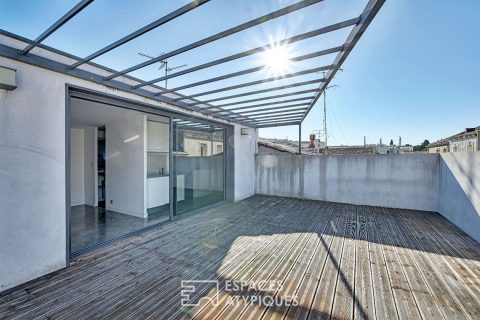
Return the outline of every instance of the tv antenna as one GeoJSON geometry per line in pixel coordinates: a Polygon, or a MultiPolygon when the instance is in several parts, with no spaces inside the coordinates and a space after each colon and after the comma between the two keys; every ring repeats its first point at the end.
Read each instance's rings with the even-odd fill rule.
{"type": "MultiPolygon", "coordinates": [[[[325,139],[325,154],[327,154],[328,146],[328,141],[327,122],[327,111],[326,96],[327,90],[328,90],[335,87],[339,87],[338,85],[334,84],[329,86],[328,86],[324,89],[323,94],[324,109],[323,116],[323,131],[325,139]]],[[[327,72],[323,71],[323,77],[325,78],[326,73],[327,72]]],[[[338,71],[343,71],[343,69],[339,67],[338,71]]]]}
{"type": "MultiPolygon", "coordinates": [[[[165,76],[168,76],[168,74],[177,69],[182,68],[187,66],[187,64],[179,65],[181,66],[172,67],[168,67],[168,60],[166,59],[164,59],[159,61],[160,63],[158,70],[160,70],[164,68],[165,72],[165,76]]],[[[138,55],[145,57],[149,59],[154,59],[156,58],[151,55],[140,52],[138,52],[138,55]]],[[[167,89],[167,79],[165,79],[165,83],[164,88],[167,89]]],[[[162,52],[159,56],[163,55],[164,53],[162,52]]]]}

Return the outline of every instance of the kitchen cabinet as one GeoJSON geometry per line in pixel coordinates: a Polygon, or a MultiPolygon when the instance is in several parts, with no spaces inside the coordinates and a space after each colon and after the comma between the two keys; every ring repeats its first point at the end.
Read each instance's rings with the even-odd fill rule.
{"type": "Polygon", "coordinates": [[[147,152],[164,152],[169,153],[169,124],[151,121],[147,121],[147,152]]]}
{"type": "MultiPolygon", "coordinates": [[[[161,206],[169,203],[169,176],[159,176],[157,177],[151,177],[147,179],[147,209],[161,206]]],[[[184,188],[185,185],[184,180],[185,180],[184,175],[177,175],[177,201],[181,201],[185,199],[185,195],[184,188]]]]}
{"type": "Polygon", "coordinates": [[[161,206],[169,203],[169,176],[160,176],[159,177],[149,178],[147,180],[147,207],[148,209],[161,206]]]}

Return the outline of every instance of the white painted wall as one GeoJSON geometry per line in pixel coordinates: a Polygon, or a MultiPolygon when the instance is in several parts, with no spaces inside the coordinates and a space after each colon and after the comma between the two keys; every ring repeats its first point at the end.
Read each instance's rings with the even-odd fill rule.
{"type": "Polygon", "coordinates": [[[439,175],[440,183],[439,212],[473,238],[480,243],[480,152],[461,152],[457,153],[451,153],[441,154],[440,169],[439,175]]]}
{"type": "Polygon", "coordinates": [[[84,149],[85,151],[84,136],[84,130],[80,129],[72,128],[71,131],[71,197],[71,205],[74,206],[81,205],[85,204],[85,164],[84,162],[85,158],[84,149]]]}
{"type": "Polygon", "coordinates": [[[355,204],[359,204],[432,211],[437,211],[438,205],[438,165],[439,159],[437,155],[421,154],[413,155],[344,155],[334,156],[256,155],[256,193],[272,195],[278,195],[302,198],[355,204]]]}
{"type": "MultiPolygon", "coordinates": [[[[239,201],[254,195],[255,191],[255,175],[253,174],[255,171],[255,156],[257,145],[257,130],[250,128],[249,131],[250,135],[241,135],[241,130],[242,126],[235,124],[234,129],[234,135],[233,140],[235,153],[234,156],[235,187],[234,188],[235,192],[234,197],[235,201],[239,201]]],[[[230,140],[226,143],[231,144],[230,140]]]]}
{"type": "Polygon", "coordinates": [[[13,91],[0,90],[0,291],[6,289],[64,267],[66,263],[65,139],[65,79],[57,77],[54,73],[0,58],[0,65],[17,69],[17,88],[13,91]]]}
{"type": "Polygon", "coordinates": [[[147,217],[147,191],[146,173],[147,167],[146,163],[147,159],[146,154],[146,115],[140,113],[130,112],[125,114],[125,119],[112,123],[107,123],[105,132],[106,138],[106,207],[110,210],[143,218],[147,217]]]}
{"type": "Polygon", "coordinates": [[[416,154],[396,155],[314,156],[276,155],[256,155],[256,193],[356,204],[380,206],[438,212],[480,243],[480,152],[459,152],[440,154],[416,154]]]}
{"type": "MultiPolygon", "coordinates": [[[[142,97],[94,83],[15,61],[0,57],[0,65],[16,70],[17,89],[13,91],[0,90],[0,258],[0,292],[14,286],[62,268],[66,265],[66,246],[65,125],[65,87],[67,83],[117,96],[134,100],[161,108],[186,113],[185,109],[152,99],[142,97]]],[[[248,179],[253,180],[252,174],[246,175],[247,167],[254,168],[253,153],[250,157],[244,155],[237,157],[235,176],[242,180],[236,199],[253,194],[253,186],[248,187],[248,179]],[[246,168],[240,162],[242,157],[249,158],[246,168]]],[[[75,61],[40,48],[36,48],[30,53],[63,62],[68,65],[75,61]]],[[[18,49],[23,48],[27,44],[0,34],[0,43],[18,49]]],[[[241,142],[238,146],[238,151],[249,152],[255,148],[255,142],[241,142]]],[[[85,69],[95,71],[103,76],[110,73],[85,64],[85,69]]],[[[209,119],[206,115],[193,111],[188,113],[199,118],[209,119]]],[[[133,85],[136,81],[120,78],[133,85]]],[[[218,122],[229,123],[222,120],[218,122]]]]}
{"type": "Polygon", "coordinates": [[[97,167],[97,152],[98,148],[97,141],[97,133],[98,131],[96,127],[89,127],[84,129],[84,203],[91,206],[98,206],[98,197],[97,186],[98,182],[97,167]]]}

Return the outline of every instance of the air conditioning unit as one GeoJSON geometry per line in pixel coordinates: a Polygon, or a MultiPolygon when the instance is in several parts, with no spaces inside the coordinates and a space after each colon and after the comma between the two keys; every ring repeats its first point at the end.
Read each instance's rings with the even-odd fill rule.
{"type": "Polygon", "coordinates": [[[16,70],[14,69],[9,68],[0,66],[0,89],[13,90],[16,88],[16,70]]]}

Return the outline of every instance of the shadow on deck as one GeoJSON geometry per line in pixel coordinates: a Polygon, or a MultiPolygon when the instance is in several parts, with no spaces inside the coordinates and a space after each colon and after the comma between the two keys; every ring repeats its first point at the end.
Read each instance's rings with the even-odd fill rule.
{"type": "Polygon", "coordinates": [[[438,214],[408,210],[391,209],[275,197],[255,196],[235,204],[222,204],[143,234],[111,245],[81,258],[64,270],[0,294],[0,318],[111,318],[132,319],[197,318],[202,319],[339,318],[480,318],[480,245],[438,214]],[[192,290],[181,295],[182,281],[199,280],[208,282],[184,282],[185,287],[192,290]],[[246,288],[233,288],[231,284],[247,284],[246,288]],[[182,297],[190,306],[181,306],[182,297]]]}

